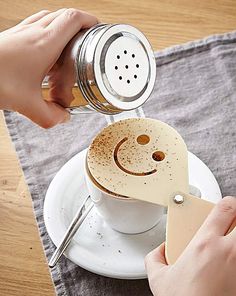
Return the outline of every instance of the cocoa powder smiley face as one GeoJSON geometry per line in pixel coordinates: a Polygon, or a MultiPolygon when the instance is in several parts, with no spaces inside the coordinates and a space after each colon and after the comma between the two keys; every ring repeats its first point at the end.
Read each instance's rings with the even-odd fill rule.
{"type": "MultiPolygon", "coordinates": [[[[180,181],[181,175],[185,174],[186,180],[187,168],[187,150],[183,140],[174,129],[162,122],[156,120],[144,118],[134,118],[120,121],[108,126],[97,135],[90,146],[87,157],[87,163],[89,171],[95,180],[104,188],[116,194],[135,198],[140,195],[151,194],[157,186],[160,193],[164,192],[164,188],[170,187],[172,183],[180,181]]],[[[184,185],[189,186],[186,181],[184,185]]]]}
{"type": "MultiPolygon", "coordinates": [[[[120,141],[119,142],[116,146],[113,154],[114,160],[119,169],[120,169],[126,173],[131,175],[138,176],[145,176],[153,174],[157,172],[157,168],[155,168],[140,172],[130,170],[123,165],[121,161],[125,159],[123,156],[120,161],[119,151],[123,148],[122,145],[128,141],[130,140],[127,136],[120,141]]],[[[134,144],[131,148],[130,152],[131,152],[129,157],[126,161],[130,167],[131,164],[140,161],[137,157],[138,153],[137,152],[137,146],[136,148],[134,144]],[[134,148],[134,151],[132,151],[132,148],[134,148]],[[132,155],[133,157],[130,156],[132,155]]],[[[149,162],[152,162],[152,160],[156,161],[160,161],[164,160],[165,156],[164,152],[160,151],[156,151],[151,154],[150,152],[150,157],[149,162]]],[[[149,144],[150,140],[150,136],[144,134],[137,137],[136,141],[138,144],[143,146],[149,144]]],[[[148,154],[146,146],[143,152],[141,150],[141,155],[148,154]]],[[[147,158],[141,159],[147,164],[148,160],[148,156],[147,158]]],[[[128,151],[128,148],[124,150],[128,151]]]]}

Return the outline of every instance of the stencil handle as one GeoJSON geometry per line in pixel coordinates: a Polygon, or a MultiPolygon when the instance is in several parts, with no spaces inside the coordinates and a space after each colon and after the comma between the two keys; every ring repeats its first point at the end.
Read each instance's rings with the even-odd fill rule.
{"type": "MultiPolygon", "coordinates": [[[[171,198],[169,202],[167,217],[166,244],[165,252],[166,258],[168,264],[173,264],[178,258],[184,250],[207,217],[215,204],[210,202],[188,194],[182,194],[182,193],[173,198],[171,198]]],[[[226,234],[230,233],[236,226],[236,218],[226,234]]]]}
{"type": "Polygon", "coordinates": [[[215,204],[212,203],[191,195],[189,194],[183,194],[179,194],[184,198],[183,202],[175,202],[173,198],[171,198],[169,203],[167,217],[166,244],[166,259],[169,264],[173,264],[182,253],[197,231],[203,223],[215,204]]]}

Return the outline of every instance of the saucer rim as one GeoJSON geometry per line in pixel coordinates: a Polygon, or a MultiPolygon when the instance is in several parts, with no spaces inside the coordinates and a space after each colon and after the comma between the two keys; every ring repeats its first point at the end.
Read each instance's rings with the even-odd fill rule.
{"type": "MultiPolygon", "coordinates": [[[[50,219],[47,218],[50,211],[48,205],[51,202],[48,202],[50,197],[53,193],[53,189],[57,181],[60,176],[65,174],[65,170],[69,168],[76,159],[80,157],[85,157],[88,147],[75,155],[63,165],[54,177],[49,186],[47,192],[45,196],[43,211],[44,220],[47,232],[56,247],[59,244],[56,242],[55,235],[51,230],[53,227],[50,226],[50,219]]],[[[77,265],[89,271],[106,277],[110,277],[120,279],[144,279],[148,276],[142,272],[130,273],[125,272],[121,273],[112,271],[113,272],[102,271],[99,265],[96,269],[96,264],[92,265],[87,265],[82,263],[78,264],[78,260],[74,259],[74,256],[70,256],[70,249],[77,243],[73,241],[64,254],[66,257],[77,265]]],[[[204,169],[207,169],[209,176],[211,179],[212,185],[215,189],[216,195],[218,195],[216,199],[211,201],[215,202],[219,201],[222,197],[220,189],[215,177],[211,171],[202,160],[192,153],[188,151],[188,158],[192,158],[199,162],[204,169]]],[[[204,197],[204,199],[209,200],[208,198],[204,197]]],[[[94,207],[91,211],[95,211],[94,207]]]]}

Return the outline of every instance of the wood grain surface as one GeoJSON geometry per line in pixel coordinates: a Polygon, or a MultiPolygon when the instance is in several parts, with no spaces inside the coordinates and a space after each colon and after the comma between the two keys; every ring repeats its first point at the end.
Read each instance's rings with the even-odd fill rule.
{"type": "MultiPolygon", "coordinates": [[[[104,22],[113,23],[129,23],[141,29],[148,37],[155,51],[166,47],[204,37],[208,35],[236,30],[236,0],[230,0],[141,0],[110,0],[50,1],[36,0],[30,1],[24,0],[18,1],[0,0],[0,31],[14,25],[25,17],[43,9],[55,10],[62,7],[74,7],[88,11],[104,22]]],[[[54,290],[41,246],[33,213],[30,196],[12,144],[9,137],[2,114],[0,120],[0,272],[0,295],[6,296],[17,295],[54,295],[54,290]]]]}

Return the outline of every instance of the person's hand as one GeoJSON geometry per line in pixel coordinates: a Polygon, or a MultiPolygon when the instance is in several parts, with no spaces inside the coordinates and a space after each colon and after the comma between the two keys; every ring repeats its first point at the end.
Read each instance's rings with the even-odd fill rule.
{"type": "Polygon", "coordinates": [[[84,12],[74,9],[61,9],[54,12],[46,11],[42,11],[29,17],[14,27],[0,33],[0,109],[4,109],[17,111],[26,116],[39,125],[45,128],[51,127],[58,123],[64,122],[69,119],[69,113],[62,107],[63,105],[58,98],[52,95],[50,99],[46,100],[42,97],[41,86],[43,80],[46,75],[51,75],[51,81],[55,90],[55,84],[62,85],[65,93],[71,92],[71,87],[59,80],[63,77],[57,70],[57,62],[63,50],[69,41],[82,29],[88,28],[94,25],[98,22],[96,18],[84,12]],[[60,79],[56,80],[59,75],[60,79]]]}
{"type": "Polygon", "coordinates": [[[175,264],[171,265],[167,265],[165,258],[165,247],[164,243],[156,249],[147,255],[145,262],[150,286],[154,295],[159,296],[236,296],[236,229],[227,234],[229,230],[235,222],[236,216],[236,197],[226,197],[216,205],[211,212],[206,220],[175,264]]]}

